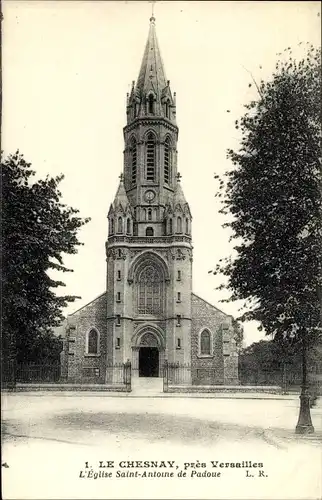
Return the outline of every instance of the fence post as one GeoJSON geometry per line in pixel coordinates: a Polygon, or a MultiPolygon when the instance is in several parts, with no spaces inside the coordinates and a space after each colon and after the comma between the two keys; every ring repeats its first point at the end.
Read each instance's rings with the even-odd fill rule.
{"type": "Polygon", "coordinates": [[[163,370],[163,392],[167,393],[168,391],[168,361],[166,360],[164,361],[163,370]]]}
{"type": "Polygon", "coordinates": [[[131,363],[128,359],[128,392],[131,392],[131,363]]]}
{"type": "Polygon", "coordinates": [[[128,359],[124,365],[124,377],[125,381],[126,389],[127,392],[131,392],[131,363],[128,359]]]}
{"type": "Polygon", "coordinates": [[[2,363],[1,374],[1,385],[9,390],[14,391],[16,390],[17,376],[17,364],[15,359],[10,359],[7,361],[2,363]]]}

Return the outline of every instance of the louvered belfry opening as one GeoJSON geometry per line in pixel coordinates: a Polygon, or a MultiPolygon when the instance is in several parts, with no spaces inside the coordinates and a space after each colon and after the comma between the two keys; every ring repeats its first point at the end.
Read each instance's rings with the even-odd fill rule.
{"type": "Polygon", "coordinates": [[[151,181],[154,182],[155,180],[155,138],[153,134],[149,134],[147,139],[146,148],[146,177],[147,181],[151,181]]]}
{"type": "Polygon", "coordinates": [[[170,184],[171,174],[171,155],[170,144],[170,140],[167,136],[164,147],[164,181],[166,184],[170,184]]]}
{"type": "Polygon", "coordinates": [[[131,180],[133,185],[135,185],[137,181],[137,146],[136,141],[134,138],[131,142],[131,180]]]}

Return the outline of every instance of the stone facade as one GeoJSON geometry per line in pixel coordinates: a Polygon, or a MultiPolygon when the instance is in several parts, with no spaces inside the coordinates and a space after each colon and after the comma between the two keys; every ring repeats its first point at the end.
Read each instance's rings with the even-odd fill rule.
{"type": "MultiPolygon", "coordinates": [[[[107,294],[106,292],[68,317],[66,324],[66,331],[62,367],[63,372],[67,377],[69,382],[81,382],[86,383],[107,382],[106,370],[108,365],[124,362],[128,359],[132,360],[133,372],[134,377],[138,375],[138,354],[140,346],[144,344],[144,333],[148,341],[147,345],[157,347],[162,354],[159,365],[161,377],[162,360],[166,359],[171,362],[187,363],[191,364],[192,377],[191,382],[195,385],[238,385],[238,357],[233,332],[233,318],[227,315],[195,294],[191,293],[191,324],[190,357],[184,359],[182,342],[179,350],[175,342],[165,352],[164,345],[160,346],[155,335],[162,335],[162,342],[164,342],[166,324],[165,320],[155,321],[152,326],[145,321],[131,318],[125,323],[124,328],[115,326],[116,335],[120,337],[120,346],[113,344],[113,334],[107,334],[107,294]],[[93,327],[99,332],[99,350],[97,354],[86,353],[87,337],[88,333],[93,327]],[[209,354],[202,354],[200,345],[201,335],[204,330],[209,331],[211,338],[209,354]],[[129,338],[135,337],[135,342],[127,342],[122,332],[130,333],[129,338]],[[137,331],[143,333],[142,343],[137,344],[137,331]],[[121,344],[128,348],[121,350],[121,344]]],[[[176,338],[181,340],[185,333],[185,327],[176,327],[177,333],[176,338]]]]}
{"type": "Polygon", "coordinates": [[[228,385],[233,385],[238,384],[238,357],[233,332],[233,318],[229,316],[196,295],[192,293],[192,314],[191,351],[191,361],[193,369],[192,384],[228,385]],[[210,352],[206,354],[201,353],[201,335],[204,330],[208,331],[210,335],[210,352]]]}
{"type": "Polygon", "coordinates": [[[234,338],[232,318],[192,293],[192,271],[193,253],[191,233],[192,215],[183,193],[177,168],[177,150],[178,128],[176,122],[176,102],[166,78],[155,31],[155,19],[150,19],[150,30],[137,82],[127,99],[127,123],[124,129],[124,168],[116,195],[108,213],[109,228],[106,244],[107,277],[105,293],[68,317],[66,329],[67,334],[63,358],[63,368],[69,381],[109,383],[109,367],[131,361],[132,376],[161,376],[164,360],[189,367],[189,384],[238,384],[236,344],[234,338]]]}
{"type": "Polygon", "coordinates": [[[101,382],[105,381],[107,363],[112,361],[109,358],[112,352],[111,343],[106,334],[106,316],[107,312],[106,301],[106,293],[104,293],[97,298],[71,315],[67,317],[63,360],[62,365],[63,373],[66,374],[69,382],[85,382],[89,383],[94,382],[101,382]],[[88,334],[94,328],[98,333],[98,348],[96,353],[88,353],[88,334]]]}

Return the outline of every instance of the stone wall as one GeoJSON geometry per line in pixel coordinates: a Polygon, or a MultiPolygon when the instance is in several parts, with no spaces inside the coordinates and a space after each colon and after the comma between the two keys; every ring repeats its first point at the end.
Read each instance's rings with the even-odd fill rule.
{"type": "Polygon", "coordinates": [[[65,354],[68,364],[68,382],[89,383],[104,383],[106,374],[106,360],[107,356],[106,347],[107,342],[106,327],[106,293],[104,293],[85,306],[67,317],[66,347],[65,354]],[[99,354],[86,354],[86,336],[93,327],[99,332],[100,342],[99,354]]]}
{"type": "Polygon", "coordinates": [[[194,385],[224,385],[238,384],[238,357],[236,349],[236,343],[233,338],[232,317],[227,315],[209,303],[192,293],[192,318],[191,351],[192,381],[194,385]],[[205,328],[211,333],[211,351],[210,355],[204,355],[200,353],[200,334],[205,328]]]}

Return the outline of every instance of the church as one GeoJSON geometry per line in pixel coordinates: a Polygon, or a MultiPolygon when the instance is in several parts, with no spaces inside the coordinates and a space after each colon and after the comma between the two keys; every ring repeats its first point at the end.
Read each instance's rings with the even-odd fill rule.
{"type": "Polygon", "coordinates": [[[192,230],[192,215],[181,186],[177,157],[178,126],[176,120],[176,94],[172,92],[165,71],[156,35],[155,20],[153,15],[150,19],[149,32],[137,81],[132,83],[131,93],[127,95],[126,122],[124,129],[124,165],[115,197],[108,211],[108,232],[106,244],[106,260],[107,264],[106,291],[91,302],[67,317],[62,368],[68,382],[106,384],[110,382],[110,367],[131,362],[131,377],[161,377],[165,361],[189,368],[189,376],[185,383],[193,385],[238,385],[238,357],[234,332],[234,319],[192,292],[192,267],[193,261],[192,230]]]}

